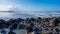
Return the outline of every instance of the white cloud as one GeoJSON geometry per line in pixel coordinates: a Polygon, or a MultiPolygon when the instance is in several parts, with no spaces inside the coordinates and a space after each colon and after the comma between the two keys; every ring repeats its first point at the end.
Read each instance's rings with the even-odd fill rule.
{"type": "Polygon", "coordinates": [[[11,5],[0,4],[0,11],[8,11],[13,9],[13,6],[11,5]]]}

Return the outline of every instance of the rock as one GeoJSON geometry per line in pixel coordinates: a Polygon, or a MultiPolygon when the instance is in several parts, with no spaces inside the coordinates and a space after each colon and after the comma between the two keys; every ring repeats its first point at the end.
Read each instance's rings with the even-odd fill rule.
{"type": "Polygon", "coordinates": [[[11,31],[10,30],[8,34],[17,34],[15,32],[11,31]]]}
{"type": "Polygon", "coordinates": [[[1,33],[6,34],[6,31],[4,30],[2,30],[1,33]]]}

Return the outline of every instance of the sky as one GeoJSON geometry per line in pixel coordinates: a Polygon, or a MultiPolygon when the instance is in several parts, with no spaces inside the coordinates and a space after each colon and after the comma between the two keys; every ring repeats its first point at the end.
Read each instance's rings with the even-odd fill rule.
{"type": "Polygon", "coordinates": [[[60,0],[0,0],[0,11],[4,9],[5,10],[13,10],[26,11],[60,11],[60,0]],[[1,10],[1,8],[2,8],[2,9],[1,10]]]}
{"type": "Polygon", "coordinates": [[[40,17],[38,16],[50,16],[48,15],[53,14],[53,16],[60,16],[60,0],[0,0],[0,11],[15,11],[11,13],[7,12],[8,13],[4,12],[0,12],[0,18],[3,18],[10,17],[8,18],[13,17],[19,17],[20,14],[21,16],[23,13],[23,15],[27,17],[26,15],[28,15],[32,16],[31,15],[40,17]],[[57,12],[57,13],[56,14],[56,12],[57,12]],[[18,15],[18,14],[19,14],[19,15],[18,15]],[[25,14],[25,15],[24,15],[24,14],[25,14]]]}

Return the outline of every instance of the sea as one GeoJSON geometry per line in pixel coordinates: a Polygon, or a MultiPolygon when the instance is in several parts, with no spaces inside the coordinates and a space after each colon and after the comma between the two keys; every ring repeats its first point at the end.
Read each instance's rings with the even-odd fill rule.
{"type": "Polygon", "coordinates": [[[27,18],[31,18],[31,17],[35,18],[39,17],[44,18],[44,17],[48,18],[53,17],[60,17],[60,11],[0,11],[0,19],[3,19],[8,20],[14,18],[12,19],[20,18],[24,19],[27,18]]]}
{"type": "MultiPolygon", "coordinates": [[[[11,19],[22,18],[23,19],[30,18],[34,17],[33,18],[41,17],[42,18],[47,17],[45,18],[56,17],[60,17],[60,11],[10,11],[12,12],[8,11],[4,11],[2,12],[1,10],[0,15],[0,19],[8,20],[11,19]]],[[[16,32],[18,34],[25,34],[26,29],[25,31],[25,29],[16,30],[18,29],[12,31],[16,32]]],[[[7,28],[3,29],[8,32],[6,34],[8,33],[9,29],[7,28]]],[[[0,32],[0,34],[1,34],[1,33],[0,32]]]]}

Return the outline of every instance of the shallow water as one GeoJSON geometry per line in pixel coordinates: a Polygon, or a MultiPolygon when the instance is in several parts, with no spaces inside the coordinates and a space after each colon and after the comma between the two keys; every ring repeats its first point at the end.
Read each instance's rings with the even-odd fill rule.
{"type": "Polygon", "coordinates": [[[25,34],[26,30],[25,29],[22,29],[18,30],[14,30],[12,31],[17,33],[15,34],[25,34]]]}
{"type": "MultiPolygon", "coordinates": [[[[12,31],[15,32],[17,34],[25,34],[26,30],[24,29],[19,29],[21,30],[16,29],[12,31]]],[[[3,30],[7,31],[6,32],[6,34],[8,34],[9,30],[10,32],[9,28],[4,28],[3,30]]],[[[2,34],[1,31],[0,34],[2,34]]]]}

